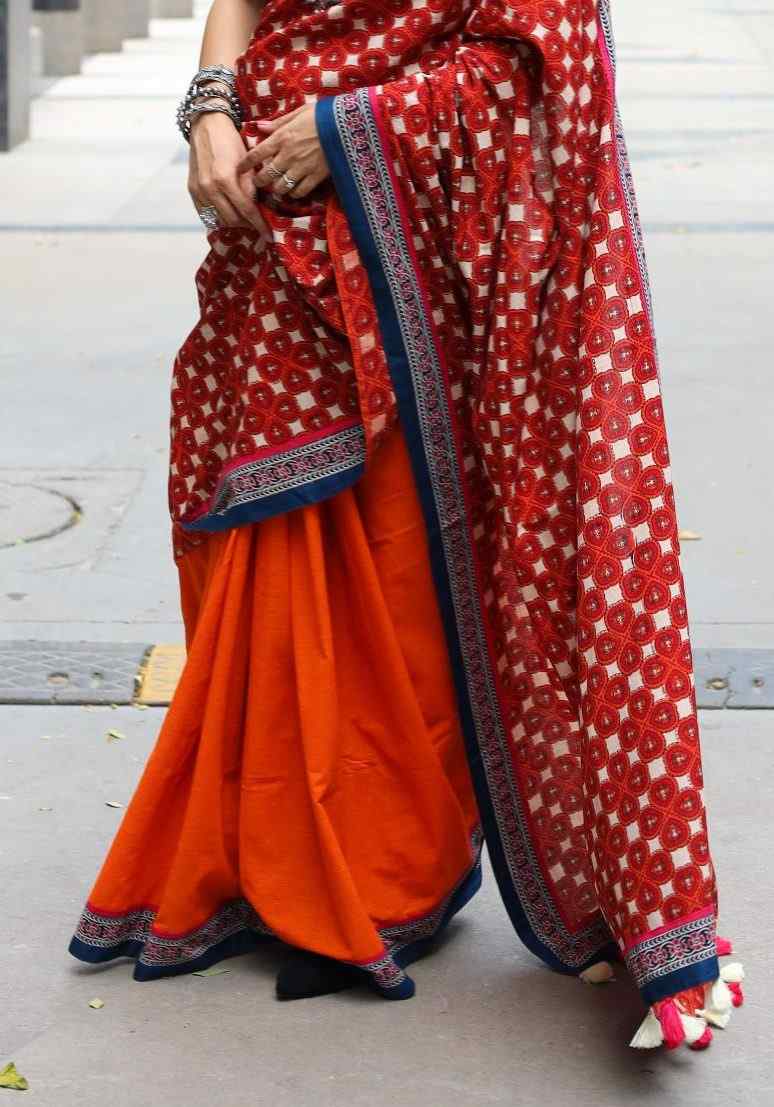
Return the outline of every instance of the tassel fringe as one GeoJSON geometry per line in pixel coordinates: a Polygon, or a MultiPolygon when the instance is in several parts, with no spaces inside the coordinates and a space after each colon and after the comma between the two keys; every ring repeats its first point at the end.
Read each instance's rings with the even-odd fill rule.
{"type": "MultiPolygon", "coordinates": [[[[683,1044],[696,1051],[707,1049],[713,1039],[712,1026],[723,1030],[728,1026],[733,1009],[742,1005],[744,998],[741,985],[745,975],[743,967],[738,961],[722,966],[719,978],[705,985],[691,988],[653,1004],[630,1042],[631,1047],[641,1049],[656,1048],[663,1045],[671,1051],[683,1044]]],[[[720,937],[717,941],[718,955],[726,955],[732,952],[732,943],[720,937]]]]}

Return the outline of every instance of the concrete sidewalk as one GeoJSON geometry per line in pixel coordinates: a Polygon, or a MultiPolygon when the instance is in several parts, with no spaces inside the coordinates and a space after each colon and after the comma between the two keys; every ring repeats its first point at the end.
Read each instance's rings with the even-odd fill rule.
{"type": "Polygon", "coordinates": [[[0,863],[4,885],[3,941],[0,947],[0,1066],[12,1058],[31,1084],[25,1100],[48,1107],[183,1107],[476,1107],[550,1104],[554,1107],[703,1107],[717,1103],[765,1107],[769,1098],[770,998],[774,985],[771,922],[774,907],[768,860],[773,847],[770,715],[764,712],[714,712],[703,718],[710,824],[721,891],[721,932],[736,939],[748,973],[747,1001],[705,1054],[633,1051],[626,1045],[644,1010],[624,972],[618,981],[598,989],[550,972],[523,947],[513,933],[489,873],[482,893],[460,914],[440,952],[411,968],[418,994],[409,1002],[391,1003],[363,991],[282,1005],[272,995],[278,954],[271,948],[220,963],[231,971],[210,977],[183,976],[142,983],[133,980],[128,958],[93,967],[69,957],[67,943],[123,811],[104,804],[129,800],[160,723],[159,710],[18,707],[3,709],[4,772],[0,793],[0,863]],[[119,741],[105,740],[111,727],[126,735],[119,741]],[[87,1006],[95,996],[106,1003],[99,1011],[87,1006]]]}

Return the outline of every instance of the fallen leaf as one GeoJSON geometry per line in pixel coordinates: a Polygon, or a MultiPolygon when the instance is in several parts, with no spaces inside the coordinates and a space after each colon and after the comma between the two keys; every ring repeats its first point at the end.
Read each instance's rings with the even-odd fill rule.
{"type": "Polygon", "coordinates": [[[126,737],[122,732],[116,729],[112,729],[107,732],[107,741],[112,742],[112,741],[121,740],[126,737]]]}
{"type": "Polygon", "coordinates": [[[92,1008],[97,1009],[104,1007],[104,1002],[101,998],[95,997],[90,1001],[88,1005],[92,1008]]]}
{"type": "Polygon", "coordinates": [[[703,536],[700,534],[691,530],[679,530],[679,539],[682,541],[696,541],[701,540],[703,536]]]}
{"type": "Polygon", "coordinates": [[[18,1090],[28,1090],[28,1081],[19,1074],[13,1062],[9,1062],[0,1072],[0,1087],[18,1090]]]}
{"type": "Polygon", "coordinates": [[[49,806],[40,806],[39,808],[38,806],[38,811],[45,812],[49,812],[53,810],[53,808],[49,806]]]}
{"type": "Polygon", "coordinates": [[[204,977],[217,975],[230,972],[231,969],[215,965],[201,970],[194,971],[191,975],[198,976],[202,976],[204,977]]]}
{"type": "Polygon", "coordinates": [[[112,808],[121,808],[124,806],[122,803],[115,801],[105,801],[105,805],[112,808]]]}

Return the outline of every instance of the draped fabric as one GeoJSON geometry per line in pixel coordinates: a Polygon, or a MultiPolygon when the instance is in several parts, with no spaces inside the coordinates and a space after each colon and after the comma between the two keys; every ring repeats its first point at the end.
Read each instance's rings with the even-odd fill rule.
{"type": "Polygon", "coordinates": [[[244,130],[312,99],[332,178],[305,200],[263,200],[274,241],[264,245],[252,231],[217,229],[197,277],[202,315],[174,366],[170,500],[178,557],[205,531],[232,527],[326,499],[361,478],[399,417],[409,444],[477,800],[502,897],[522,941],[553,968],[575,974],[604,959],[623,958],[648,1004],[718,977],[715,875],[708,844],[690,643],[646,264],[615,94],[615,65],[607,0],[353,0],[324,9],[294,0],[270,0],[238,67],[238,88],[249,118],[244,130]]]}
{"type": "Polygon", "coordinates": [[[439,612],[433,590],[422,516],[403,436],[394,428],[361,481],[322,503],[209,536],[178,562],[188,657],[160,733],[78,921],[69,949],[75,957],[91,963],[132,956],[134,979],[144,981],[195,970],[251,950],[270,937],[359,967],[372,987],[389,999],[409,998],[415,987],[405,969],[479,888],[481,835],[439,612]]]}

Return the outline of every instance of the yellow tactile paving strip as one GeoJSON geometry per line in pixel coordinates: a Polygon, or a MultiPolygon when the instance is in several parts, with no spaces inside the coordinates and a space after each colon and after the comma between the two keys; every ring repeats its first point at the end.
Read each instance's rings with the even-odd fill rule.
{"type": "Polygon", "coordinates": [[[186,659],[186,651],[184,645],[174,644],[156,644],[150,650],[138,675],[135,702],[149,706],[164,706],[170,703],[186,659]]]}

